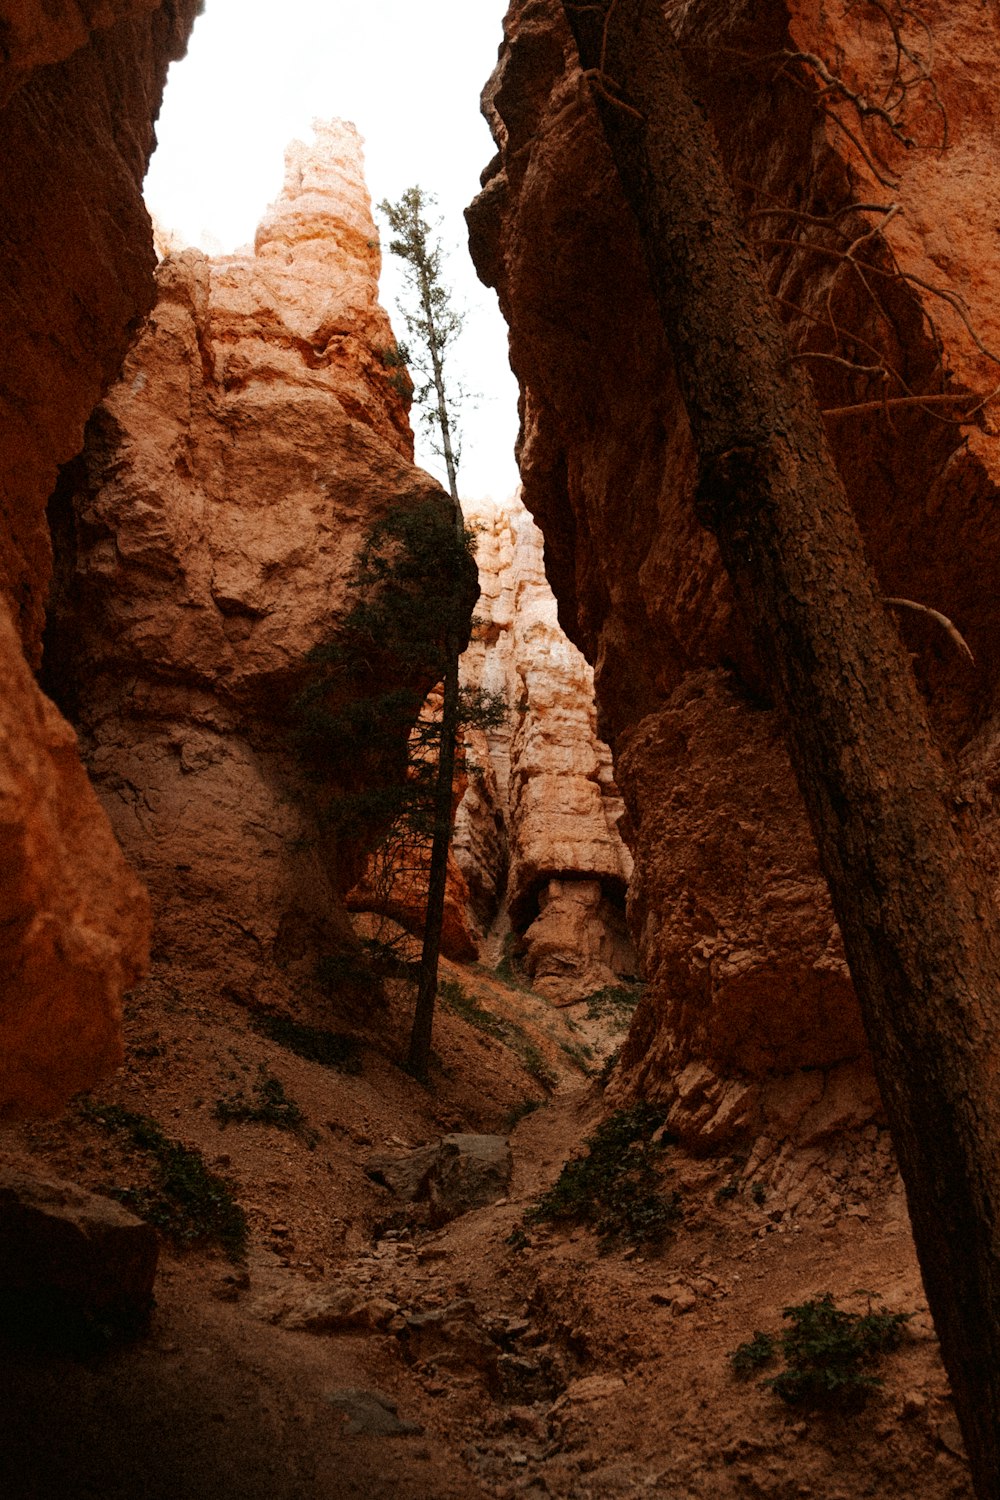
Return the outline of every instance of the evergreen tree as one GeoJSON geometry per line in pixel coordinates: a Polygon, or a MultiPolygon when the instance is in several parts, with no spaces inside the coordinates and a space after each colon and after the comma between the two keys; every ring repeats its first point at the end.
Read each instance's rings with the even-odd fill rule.
{"type": "MultiPolygon", "coordinates": [[[[465,531],[457,483],[458,448],[456,415],[445,380],[445,352],[461,329],[461,319],[452,307],[442,276],[442,249],[423,213],[433,203],[417,185],[408,189],[395,205],[384,199],[380,206],[393,233],[389,250],[403,262],[405,279],[411,301],[401,309],[411,339],[410,366],[420,376],[413,395],[435,437],[434,444],[445,464],[454,512],[455,533],[460,538],[465,531]]],[[[451,629],[445,639],[446,654],[427,903],[420,973],[408,1059],[410,1069],[422,1082],[427,1080],[437,983],[452,817],[452,798],[459,713],[459,658],[462,647],[461,633],[451,629]]]]}

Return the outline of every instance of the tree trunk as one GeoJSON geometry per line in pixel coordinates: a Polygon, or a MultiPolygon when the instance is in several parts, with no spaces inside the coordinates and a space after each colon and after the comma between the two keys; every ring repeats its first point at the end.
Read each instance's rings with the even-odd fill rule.
{"type": "Polygon", "coordinates": [[[995,909],[973,867],[967,831],[894,626],[886,617],[807,381],[792,363],[784,334],[740,221],[704,113],[693,100],[659,0],[620,0],[577,6],[563,1],[585,70],[605,70],[594,90],[595,104],[641,237],[700,460],[699,515],[717,537],[723,560],[785,717],[788,742],[839,920],[909,1201],[917,1252],[981,1500],[1000,1495],[1000,1050],[996,1010],[1000,995],[1000,950],[995,909]]]}
{"type": "Polygon", "coordinates": [[[435,789],[434,824],[428,882],[426,911],[417,995],[411,1032],[408,1060],[409,1070],[421,1081],[426,1083],[428,1076],[447,879],[447,865],[452,823],[452,805],[459,699],[459,652],[455,643],[450,643],[444,683],[438,767],[435,789]]]}

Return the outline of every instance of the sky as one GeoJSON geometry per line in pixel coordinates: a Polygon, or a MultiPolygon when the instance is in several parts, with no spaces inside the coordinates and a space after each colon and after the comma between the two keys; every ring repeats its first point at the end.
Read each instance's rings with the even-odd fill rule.
{"type": "MultiPolygon", "coordinates": [[[[496,61],[507,0],[296,0],[206,0],[185,58],[171,66],[157,131],[158,143],[146,182],[146,202],[159,223],[212,254],[251,244],[257,221],[282,188],[284,147],[293,139],[312,140],[311,120],[336,116],[353,121],[365,139],[366,174],[373,202],[396,199],[415,182],[437,197],[448,280],[466,325],[452,355],[456,375],[479,398],[463,409],[463,454],[458,483],[464,496],[504,499],[518,482],[512,451],[517,431],[517,388],[508,366],[506,332],[493,291],[479,284],[468,255],[463,210],[478,190],[480,173],[496,151],[479,110],[479,94],[496,61]]],[[[393,301],[400,281],[392,257],[384,252],[381,298],[400,337],[406,333],[393,301]]],[[[414,413],[418,463],[443,479],[443,468],[426,444],[414,413]]]]}

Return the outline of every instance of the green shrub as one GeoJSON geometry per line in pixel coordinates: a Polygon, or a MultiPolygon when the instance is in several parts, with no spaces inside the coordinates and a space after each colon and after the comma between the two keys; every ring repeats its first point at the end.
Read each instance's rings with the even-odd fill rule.
{"type": "Polygon", "coordinates": [[[627,1030],[642,994],[642,985],[608,985],[585,997],[588,1018],[592,1020],[601,1019],[607,1021],[609,1031],[620,1033],[627,1030]]]}
{"type": "Polygon", "coordinates": [[[884,1382],[870,1371],[884,1354],[898,1347],[909,1314],[872,1310],[875,1293],[865,1293],[870,1303],[864,1315],[837,1308],[833,1294],[828,1292],[800,1304],[782,1308],[782,1315],[792,1325],[774,1337],[757,1331],[753,1340],[739,1346],[729,1357],[736,1373],[746,1376],[777,1353],[783,1357],[786,1368],[762,1382],[790,1405],[856,1409],[884,1382]]]}
{"type": "Polygon", "coordinates": [[[316,1135],[309,1128],[305,1114],[297,1103],[287,1094],[281,1081],[261,1066],[258,1071],[258,1078],[251,1098],[242,1092],[224,1096],[216,1102],[213,1112],[215,1118],[225,1125],[232,1123],[261,1123],[300,1133],[315,1145],[316,1135]]]}
{"type": "Polygon", "coordinates": [[[643,1103],[629,1110],[614,1113],[585,1141],[589,1154],[566,1163],[556,1182],[527,1214],[527,1222],[566,1221],[588,1224],[597,1232],[602,1253],[619,1244],[655,1244],[662,1240],[679,1215],[679,1197],[676,1193],[664,1194],[659,1189],[659,1175],[654,1168],[667,1142],[664,1138],[654,1144],[650,1138],[663,1122],[663,1112],[643,1103]]]}
{"type": "Polygon", "coordinates": [[[237,1264],[245,1258],[248,1230],[246,1217],[234,1197],[231,1185],[208,1169],[199,1151],[167,1138],[155,1120],[114,1105],[87,1103],[83,1107],[83,1114],[106,1129],[127,1136],[133,1146],[147,1158],[156,1179],[154,1186],[139,1188],[110,1187],[107,1192],[182,1247],[218,1243],[237,1264]]]}
{"type": "Polygon", "coordinates": [[[735,1373],[742,1379],[756,1373],[775,1358],[775,1338],[766,1332],[756,1331],[752,1339],[743,1343],[729,1355],[735,1373]]]}

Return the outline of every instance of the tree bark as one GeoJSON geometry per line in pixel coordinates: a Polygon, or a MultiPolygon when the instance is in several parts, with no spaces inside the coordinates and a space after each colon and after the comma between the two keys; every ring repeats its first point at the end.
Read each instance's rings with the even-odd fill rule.
{"type": "Polygon", "coordinates": [[[691,94],[659,0],[613,0],[578,6],[563,0],[609,146],[637,223],[700,461],[699,515],[713,533],[785,718],[788,742],[838,916],[904,1181],[920,1263],[980,1500],[1000,1495],[1000,988],[997,913],[974,867],[967,830],[895,628],[885,614],[807,381],[791,362],[785,336],[744,231],[703,111],[691,94]]]}

